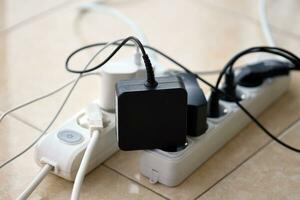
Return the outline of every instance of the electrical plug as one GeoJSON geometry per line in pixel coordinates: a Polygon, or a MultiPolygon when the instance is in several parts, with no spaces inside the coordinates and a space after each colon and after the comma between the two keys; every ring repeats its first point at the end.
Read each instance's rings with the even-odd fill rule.
{"type": "Polygon", "coordinates": [[[212,91],[209,98],[208,103],[208,117],[213,118],[217,118],[221,116],[219,100],[220,99],[219,96],[218,92],[214,91],[212,91]]]}
{"type": "Polygon", "coordinates": [[[91,131],[95,130],[99,130],[103,128],[104,127],[103,122],[103,115],[99,106],[95,103],[91,103],[87,106],[86,110],[87,120],[89,124],[89,128],[91,131]]]}
{"type": "Polygon", "coordinates": [[[222,89],[226,95],[222,95],[219,97],[223,100],[233,102],[237,100],[240,101],[241,99],[236,88],[235,78],[235,74],[233,70],[231,68],[227,70],[225,74],[225,81],[223,85],[222,89]]]}
{"type": "Polygon", "coordinates": [[[246,87],[256,87],[262,84],[265,79],[277,76],[288,75],[290,70],[292,69],[292,65],[291,63],[277,60],[266,60],[259,62],[250,64],[245,66],[241,68],[239,72],[236,76],[235,84],[237,84],[246,87]]]}

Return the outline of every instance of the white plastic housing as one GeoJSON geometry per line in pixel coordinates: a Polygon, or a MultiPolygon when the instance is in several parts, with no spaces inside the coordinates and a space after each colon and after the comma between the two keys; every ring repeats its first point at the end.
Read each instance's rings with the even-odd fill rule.
{"type": "Polygon", "coordinates": [[[100,70],[100,92],[99,103],[100,107],[106,110],[114,110],[115,108],[115,85],[117,81],[130,79],[135,77],[137,72],[138,72],[138,67],[132,62],[128,61],[124,61],[122,62],[117,62],[105,65],[100,70]]]}
{"type": "MultiPolygon", "coordinates": [[[[109,63],[103,66],[100,70],[100,92],[99,103],[100,107],[104,109],[104,110],[113,111],[115,110],[115,85],[117,81],[122,80],[126,80],[134,78],[142,78],[146,76],[146,70],[142,60],[141,61],[141,65],[139,66],[135,63],[134,59],[128,59],[122,61],[109,63]]],[[[155,71],[155,76],[163,76],[166,71],[160,64],[156,62],[152,63],[155,71]]]]}
{"type": "MultiPolygon", "coordinates": [[[[72,181],[74,180],[77,172],[85,150],[90,139],[90,133],[89,133],[87,120],[85,115],[85,111],[82,111],[63,124],[62,127],[46,135],[40,140],[36,146],[35,151],[35,159],[38,165],[42,166],[43,164],[47,163],[54,166],[54,170],[51,172],[65,179],[72,181]],[[67,131],[74,131],[82,136],[81,142],[73,144],[63,141],[58,137],[58,132],[67,131]]],[[[100,139],[92,155],[92,158],[89,166],[87,172],[88,173],[108,158],[119,149],[116,141],[117,141],[115,129],[115,115],[104,111],[102,111],[104,116],[104,129],[100,135],[100,139]]]]}
{"type": "MultiPolygon", "coordinates": [[[[189,144],[187,148],[181,151],[173,153],[160,150],[148,150],[142,152],[140,160],[140,170],[143,175],[149,178],[150,182],[154,183],[158,182],[168,186],[175,186],[179,184],[211,156],[224,145],[244,127],[251,121],[235,104],[221,101],[229,113],[219,119],[208,119],[209,127],[205,134],[198,137],[189,137],[188,142],[189,144]]],[[[241,102],[250,112],[256,116],[277,99],[287,90],[289,81],[289,76],[283,76],[266,80],[262,86],[255,88],[237,87],[244,95],[246,99],[241,102]]]]}

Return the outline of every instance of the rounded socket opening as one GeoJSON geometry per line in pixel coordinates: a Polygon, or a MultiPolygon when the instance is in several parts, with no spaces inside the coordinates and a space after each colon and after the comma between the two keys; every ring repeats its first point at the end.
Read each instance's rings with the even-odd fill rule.
{"type": "Polygon", "coordinates": [[[163,148],[161,148],[162,151],[171,152],[178,152],[183,150],[188,146],[188,142],[187,139],[184,145],[175,146],[171,146],[163,148]]]}

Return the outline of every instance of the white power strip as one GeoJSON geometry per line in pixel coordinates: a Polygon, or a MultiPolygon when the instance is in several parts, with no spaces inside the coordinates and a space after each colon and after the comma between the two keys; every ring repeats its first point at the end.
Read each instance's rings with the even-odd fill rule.
{"type": "MultiPolygon", "coordinates": [[[[140,161],[140,170],[143,175],[149,178],[150,182],[154,183],[159,182],[168,186],[175,186],[179,184],[204,162],[251,121],[235,104],[222,101],[220,102],[228,110],[226,115],[217,119],[208,119],[209,127],[205,134],[198,137],[188,137],[189,146],[181,151],[172,153],[159,150],[151,150],[143,151],[140,161]]],[[[78,170],[81,159],[89,141],[90,137],[84,110],[83,110],[62,125],[62,127],[44,136],[36,146],[35,153],[36,162],[40,165],[47,163],[55,167],[52,173],[68,180],[73,181],[78,170]]],[[[282,76],[272,79],[266,80],[262,86],[255,88],[238,87],[238,90],[243,93],[245,98],[242,103],[252,114],[257,115],[283,94],[288,88],[289,76],[282,76]]],[[[119,149],[117,143],[117,138],[115,130],[115,114],[103,111],[105,127],[104,132],[100,137],[97,147],[94,151],[90,165],[88,169],[87,173],[92,170],[107,159],[119,149]]]]}
{"type": "MultiPolygon", "coordinates": [[[[226,109],[228,113],[224,116],[216,119],[208,118],[209,127],[205,134],[198,137],[188,137],[188,145],[184,150],[177,152],[167,152],[160,150],[149,150],[143,151],[140,161],[140,170],[142,174],[149,178],[150,183],[156,183],[158,182],[168,186],[175,186],[179,184],[211,156],[224,145],[244,127],[251,121],[236,104],[223,101],[220,102],[226,109]]],[[[238,87],[238,90],[244,95],[244,99],[241,103],[254,115],[256,116],[283,94],[287,90],[289,82],[289,76],[282,76],[275,78],[266,80],[260,87],[254,88],[238,87]]]]}
{"type": "MultiPolygon", "coordinates": [[[[84,109],[61,126],[62,127],[44,136],[37,144],[35,150],[35,161],[41,166],[47,163],[55,167],[52,173],[53,173],[65,179],[72,181],[74,180],[84,153],[90,138],[90,133],[88,129],[88,124],[84,109]]],[[[117,139],[115,129],[115,114],[102,111],[104,118],[104,128],[97,145],[92,155],[92,159],[88,168],[87,173],[91,171],[108,158],[119,149],[117,143],[117,139]]]]}

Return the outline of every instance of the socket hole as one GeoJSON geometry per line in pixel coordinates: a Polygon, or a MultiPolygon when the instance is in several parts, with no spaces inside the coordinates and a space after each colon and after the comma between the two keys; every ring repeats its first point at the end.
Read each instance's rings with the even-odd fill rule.
{"type": "Polygon", "coordinates": [[[188,146],[188,142],[187,139],[184,145],[176,146],[172,146],[164,148],[161,148],[160,150],[168,152],[178,152],[183,150],[188,146]]]}
{"type": "MultiPolygon", "coordinates": [[[[245,99],[246,97],[246,96],[241,90],[237,89],[236,90],[236,99],[237,97],[238,101],[241,101],[245,99]]],[[[227,96],[223,95],[221,95],[220,98],[221,100],[229,102],[235,102],[235,100],[227,96]]]]}
{"type": "Polygon", "coordinates": [[[224,116],[228,113],[228,109],[224,106],[225,105],[219,104],[219,110],[218,115],[208,116],[208,118],[214,118],[212,119],[220,118],[224,116]]]}

